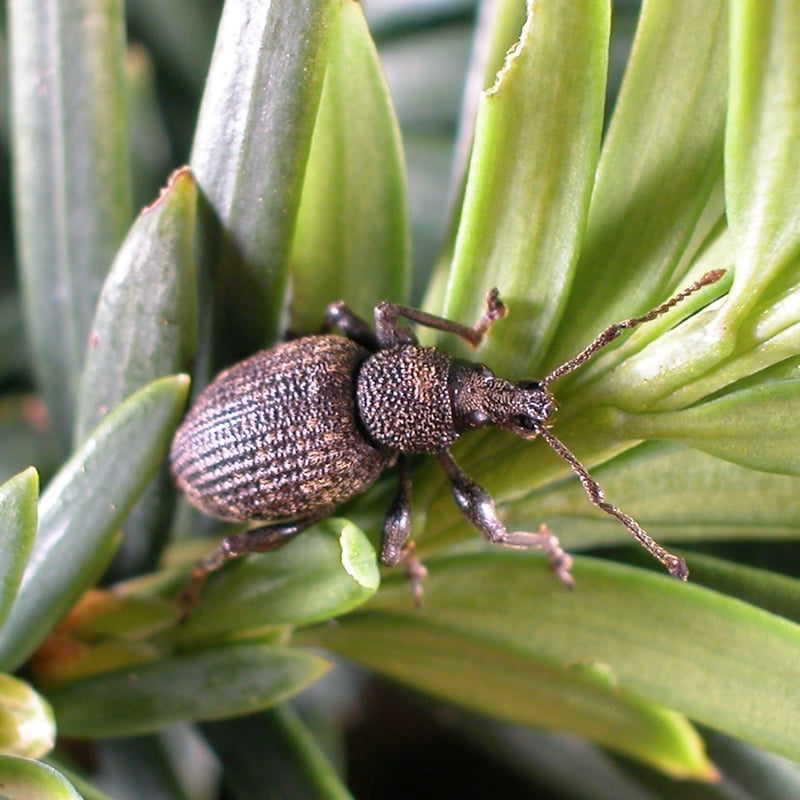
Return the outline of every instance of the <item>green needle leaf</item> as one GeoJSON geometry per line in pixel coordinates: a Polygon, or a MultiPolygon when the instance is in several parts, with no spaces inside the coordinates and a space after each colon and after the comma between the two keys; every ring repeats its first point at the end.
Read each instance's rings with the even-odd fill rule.
{"type": "Polygon", "coordinates": [[[377,558],[371,544],[362,531],[346,520],[332,518],[316,525],[276,552],[241,559],[210,579],[203,589],[200,602],[189,615],[187,620],[173,631],[173,638],[183,647],[196,646],[200,642],[240,635],[249,631],[288,625],[310,624],[342,615],[360,605],[373,595],[378,586],[377,558]]]}
{"type": "Polygon", "coordinates": [[[117,544],[116,532],[123,519],[163,459],[186,400],[188,380],[184,375],[157,380],[129,398],[108,416],[53,479],[42,496],[39,508],[39,527],[13,609],[0,635],[0,660],[8,670],[19,666],[48,632],[106,566],[117,544]]]}
{"type": "Polygon", "coordinates": [[[196,198],[196,188],[190,172],[186,168],[175,172],[158,200],[140,214],[119,251],[101,293],[92,328],[89,349],[81,381],[76,441],[81,442],[97,424],[126,397],[153,380],[186,369],[195,353],[197,288],[193,243],[196,198]]]}
{"type": "Polygon", "coordinates": [[[190,162],[202,194],[217,221],[204,220],[210,230],[221,224],[221,241],[209,251],[209,262],[215,275],[217,329],[236,354],[250,354],[277,336],[289,252],[323,79],[329,29],[340,3],[322,0],[299,4],[294,0],[274,0],[266,6],[259,0],[225,3],[203,98],[190,162]]]}
{"type": "Polygon", "coordinates": [[[484,293],[497,285],[513,312],[497,329],[499,334],[488,338],[483,351],[488,362],[508,373],[530,370],[535,350],[547,343],[564,304],[564,286],[570,283],[583,235],[601,136],[610,17],[606,0],[594,0],[577,5],[556,3],[528,4],[528,17],[516,46],[510,51],[494,85],[481,97],[463,208],[448,287],[446,314],[448,318],[470,320],[479,316],[484,293]],[[508,348],[506,343],[513,339],[515,348],[508,348]]]}
{"type": "Polygon", "coordinates": [[[29,468],[0,486],[0,578],[0,629],[11,611],[33,543],[37,524],[37,505],[39,486],[38,474],[34,468],[29,468]]]}
{"type": "MultiPolygon", "coordinates": [[[[541,566],[541,557],[522,553],[488,552],[428,560],[430,575],[425,587],[425,609],[415,612],[402,581],[389,585],[371,601],[369,618],[377,629],[386,622],[385,615],[400,616],[451,635],[479,639],[534,661],[567,668],[577,664],[600,664],[607,668],[618,689],[665,706],[729,734],[795,759],[800,755],[800,695],[795,689],[800,626],[727,596],[654,573],[599,561],[578,559],[573,571],[577,588],[569,593],[541,566]]],[[[494,680],[472,681],[473,703],[491,712],[494,694],[503,691],[502,674],[494,680]]],[[[351,618],[361,627],[361,641],[369,642],[371,634],[357,612],[340,623],[345,628],[351,618]]],[[[518,691],[515,700],[531,715],[539,712],[518,691]]],[[[325,634],[326,645],[337,650],[335,630],[325,634]]],[[[379,665],[387,670],[399,656],[395,652],[379,665]]],[[[347,654],[358,661],[356,651],[347,654]]]]}
{"type": "Polygon", "coordinates": [[[139,734],[158,730],[168,725],[198,720],[209,720],[251,713],[267,708],[292,696],[322,675],[328,668],[328,662],[319,657],[275,645],[253,643],[229,644],[223,647],[167,657],[154,662],[90,678],[53,691],[50,695],[61,733],[68,736],[98,738],[139,734]]]}
{"type": "Polygon", "coordinates": [[[699,223],[705,231],[723,215],[721,200],[709,201],[712,190],[721,180],[727,70],[728,4],[721,0],[692,4],[644,1],[629,62],[605,139],[594,185],[586,233],[569,300],[546,362],[548,366],[558,366],[580,350],[601,328],[654,305],[685,279],[684,252],[692,247],[699,223]],[[712,212],[705,211],[708,202],[716,203],[712,212]],[[706,212],[712,222],[701,219],[706,212]]]}
{"type": "Polygon", "coordinates": [[[800,32],[800,16],[794,3],[751,0],[732,2],[730,99],[725,153],[727,217],[736,245],[736,276],[730,299],[731,317],[740,319],[751,310],[765,288],[800,257],[800,223],[797,212],[800,202],[800,149],[797,144],[800,133],[800,54],[796,45],[800,32]]]}
{"type": "Polygon", "coordinates": [[[57,0],[15,0],[8,4],[9,18],[16,219],[26,320],[31,340],[36,374],[56,428],[65,446],[71,441],[77,385],[98,293],[112,259],[130,221],[131,209],[124,73],[124,3],[119,0],[80,0],[66,4],[57,0]]]}
{"type": "Polygon", "coordinates": [[[497,641],[492,630],[460,630],[432,619],[424,612],[416,616],[365,612],[346,618],[335,631],[316,630],[298,634],[300,640],[325,646],[363,666],[441,698],[513,722],[575,733],[652,765],[675,776],[709,779],[715,772],[704,755],[701,739],[685,719],[616,686],[614,674],[603,665],[584,662],[564,666],[541,654],[523,653],[518,646],[497,641]]]}
{"type": "Polygon", "coordinates": [[[800,380],[767,383],[728,394],[679,412],[659,414],[625,415],[624,425],[627,432],[634,437],[676,440],[711,454],[754,469],[800,475],[800,460],[798,454],[797,422],[800,418],[800,380]]]}
{"type": "Polygon", "coordinates": [[[327,302],[343,298],[357,313],[370,319],[375,305],[382,299],[404,300],[409,254],[409,239],[402,151],[397,124],[376,52],[359,4],[347,0],[331,30],[325,79],[308,162],[292,253],[292,295],[290,331],[317,331],[327,302]]]}
{"type": "MultiPolygon", "coordinates": [[[[88,354],[80,386],[76,440],[81,442],[104,416],[126,397],[153,380],[189,369],[195,354],[197,331],[197,282],[194,244],[197,195],[195,183],[188,169],[184,167],[173,174],[158,200],[140,214],[119,251],[101,293],[92,329],[88,354]]],[[[169,523],[174,502],[173,486],[165,465],[151,484],[125,524],[125,537],[116,566],[127,573],[153,565],[169,523]]]]}

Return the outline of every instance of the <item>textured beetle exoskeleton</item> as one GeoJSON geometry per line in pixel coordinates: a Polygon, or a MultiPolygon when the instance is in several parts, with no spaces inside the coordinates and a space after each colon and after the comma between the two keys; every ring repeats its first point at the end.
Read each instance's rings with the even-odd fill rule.
{"type": "Polygon", "coordinates": [[[492,324],[507,312],[495,289],[488,293],[484,313],[471,328],[409,307],[382,301],[375,309],[375,331],[342,302],[330,304],[324,317],[328,326],[337,325],[347,338],[330,335],[307,336],[262,352],[222,372],[199,397],[176,434],[171,451],[172,469],[189,502],[208,515],[234,521],[264,521],[266,525],[227,537],[214,552],[197,564],[184,597],[192,603],[205,576],[239,554],[271,551],[373,484],[382,471],[399,461],[399,479],[395,497],[382,527],[381,561],[388,566],[404,562],[418,598],[424,570],[407,544],[411,529],[408,455],[426,452],[435,456],[449,478],[454,498],[463,515],[491,542],[509,547],[542,549],[559,580],[571,587],[570,559],[544,525],[536,532],[506,530],[491,496],[460,469],[448,450],[461,434],[474,428],[497,427],[529,440],[539,437],[576,473],[592,505],[617,519],[673,576],[685,580],[689,573],[683,559],[664,550],[634,519],[606,500],[601,489],[580,462],[550,430],[556,404],[548,386],[573,371],[625,331],[663,315],[699,289],[720,279],[724,271],[715,269],[646,313],[608,326],[580,352],[539,380],[507,381],[484,366],[455,358],[441,349],[421,347],[399,318],[455,335],[476,347],[492,324]]]}
{"type": "Polygon", "coordinates": [[[407,453],[437,453],[450,447],[458,437],[454,424],[450,388],[450,375],[453,357],[435,348],[422,348],[412,345],[401,345],[374,353],[362,366],[357,379],[357,402],[360,419],[369,437],[380,446],[407,453]]]}
{"type": "Polygon", "coordinates": [[[370,352],[344,337],[311,335],[262,352],[224,371],[201,393],[175,437],[170,454],[176,481],[190,502],[202,512],[218,518],[235,521],[260,519],[267,520],[313,516],[329,511],[372,485],[383,470],[394,463],[397,455],[371,446],[359,430],[355,402],[354,374],[370,352]]]}

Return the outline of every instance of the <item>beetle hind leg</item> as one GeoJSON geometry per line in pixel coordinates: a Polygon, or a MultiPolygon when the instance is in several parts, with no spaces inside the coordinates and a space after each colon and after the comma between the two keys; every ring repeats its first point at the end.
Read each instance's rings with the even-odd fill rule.
{"type": "Polygon", "coordinates": [[[263,553],[279,549],[298,534],[322,517],[320,515],[301,520],[267,525],[229,536],[223,539],[216,549],[195,564],[186,583],[179,596],[184,619],[199,599],[201,589],[209,575],[218,570],[230,560],[249,553],[263,553]]]}

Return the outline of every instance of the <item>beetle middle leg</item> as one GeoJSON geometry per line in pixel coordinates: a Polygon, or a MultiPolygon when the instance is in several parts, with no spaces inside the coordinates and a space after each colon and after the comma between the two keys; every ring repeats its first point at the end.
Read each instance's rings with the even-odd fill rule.
{"type": "Polygon", "coordinates": [[[322,327],[327,331],[335,325],[344,333],[347,338],[361,345],[372,352],[376,352],[379,348],[377,337],[369,324],[354,312],[342,301],[338,301],[329,304],[326,308],[322,327]]]}
{"type": "Polygon", "coordinates": [[[459,508],[467,520],[477,528],[490,542],[516,549],[540,549],[548,559],[551,570],[561,582],[570,588],[575,585],[569,570],[573,561],[561,547],[555,535],[542,525],[538,532],[509,532],[500,520],[493,500],[490,495],[460,469],[448,452],[444,451],[436,456],[450,479],[453,495],[459,508]]]}
{"type": "Polygon", "coordinates": [[[197,562],[191,572],[189,578],[180,595],[179,600],[185,615],[198,601],[200,591],[209,574],[218,570],[231,559],[250,553],[261,553],[277,550],[324,515],[316,515],[309,518],[289,522],[266,525],[224,538],[215,550],[197,562]]]}
{"type": "Polygon", "coordinates": [[[416,605],[421,605],[422,591],[422,582],[427,575],[427,571],[416,555],[414,542],[407,542],[411,529],[411,499],[410,490],[411,484],[407,460],[401,453],[398,458],[399,476],[398,488],[392,504],[386,516],[382,529],[380,560],[383,565],[391,567],[403,564],[406,578],[411,586],[413,597],[416,605]]]}

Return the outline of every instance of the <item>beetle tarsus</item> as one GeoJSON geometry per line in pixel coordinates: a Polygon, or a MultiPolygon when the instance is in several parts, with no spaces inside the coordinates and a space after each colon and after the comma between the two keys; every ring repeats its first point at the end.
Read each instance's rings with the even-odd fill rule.
{"type": "Polygon", "coordinates": [[[540,549],[547,559],[551,571],[562,584],[570,590],[574,588],[575,582],[570,572],[573,562],[569,554],[561,547],[558,539],[549,529],[546,525],[542,524],[537,532],[511,532],[501,539],[496,541],[507,547],[517,549],[540,549]]]}
{"type": "Polygon", "coordinates": [[[416,546],[414,542],[410,540],[403,549],[401,555],[401,562],[403,566],[405,578],[410,587],[414,604],[416,608],[422,608],[424,604],[423,601],[423,583],[427,577],[428,573],[427,569],[420,560],[416,552],[416,546]]]}
{"type": "Polygon", "coordinates": [[[182,610],[182,621],[187,618],[193,607],[197,604],[202,588],[210,574],[220,569],[228,561],[249,553],[262,553],[277,550],[319,518],[264,526],[226,537],[213,552],[198,561],[193,568],[187,581],[178,596],[178,602],[182,610]]]}

